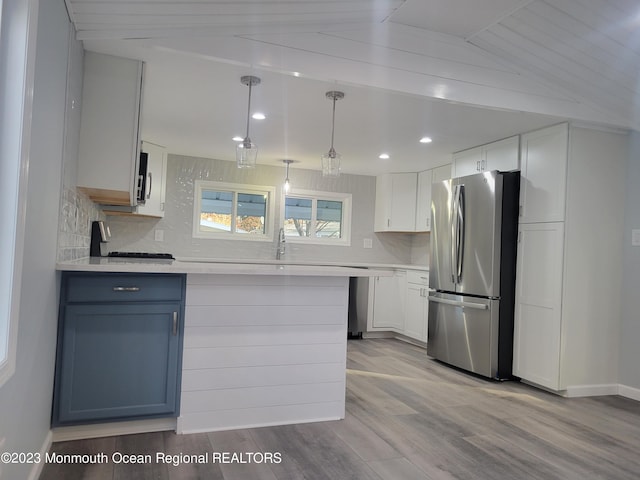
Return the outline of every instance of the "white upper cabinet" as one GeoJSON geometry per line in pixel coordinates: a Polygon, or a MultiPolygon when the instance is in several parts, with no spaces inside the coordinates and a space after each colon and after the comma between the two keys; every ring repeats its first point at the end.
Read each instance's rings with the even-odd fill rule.
{"type": "Polygon", "coordinates": [[[381,175],[376,178],[376,193],[374,227],[374,232],[410,232],[415,231],[417,182],[417,173],[393,173],[381,175]]]}
{"type": "Polygon", "coordinates": [[[417,180],[417,203],[416,208],[415,231],[418,232],[429,232],[431,229],[431,213],[430,204],[431,200],[432,170],[427,170],[418,173],[417,180]]]}
{"type": "Polygon", "coordinates": [[[475,174],[481,172],[481,164],[483,159],[482,152],[482,147],[476,147],[474,148],[459,152],[453,154],[452,160],[453,170],[453,177],[458,177],[475,174]]]}
{"type": "Polygon", "coordinates": [[[502,140],[459,152],[453,154],[453,176],[457,177],[469,175],[486,171],[496,170],[501,171],[512,171],[520,169],[519,158],[519,136],[516,135],[502,140]]]}
{"type": "Polygon", "coordinates": [[[135,206],[137,202],[137,179],[140,147],[139,143],[140,114],[143,74],[143,62],[86,51],[84,59],[84,70],[81,123],[78,156],[78,171],[77,186],[97,203],[112,205],[122,205],[135,206]]]}
{"type": "Polygon", "coordinates": [[[521,162],[522,160],[520,195],[520,223],[532,223],[565,221],[565,198],[567,171],[568,139],[568,125],[564,123],[522,135],[521,144],[521,162]]]}
{"type": "Polygon", "coordinates": [[[165,148],[161,146],[148,142],[142,141],[142,152],[147,154],[147,175],[144,184],[144,204],[140,204],[137,209],[137,214],[154,217],[164,217],[164,213],[166,186],[166,179],[167,157],[165,148]]]}
{"type": "Polygon", "coordinates": [[[432,169],[432,183],[443,181],[452,178],[452,164],[448,164],[432,169]]]}

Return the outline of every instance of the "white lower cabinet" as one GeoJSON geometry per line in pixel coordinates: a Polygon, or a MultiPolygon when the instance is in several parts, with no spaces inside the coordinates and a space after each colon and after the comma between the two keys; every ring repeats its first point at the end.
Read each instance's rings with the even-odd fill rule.
{"type": "Polygon", "coordinates": [[[394,270],[393,276],[385,277],[374,277],[373,286],[370,290],[372,313],[369,317],[368,332],[394,332],[426,343],[428,307],[428,270],[394,270]]]}
{"type": "Polygon", "coordinates": [[[428,271],[407,271],[407,287],[406,310],[405,325],[402,333],[407,336],[426,343],[427,339],[428,305],[428,271]]]}
{"type": "Polygon", "coordinates": [[[515,309],[513,373],[517,376],[553,390],[559,390],[562,290],[564,227],[563,221],[554,223],[520,224],[519,231],[515,309]]]}
{"type": "Polygon", "coordinates": [[[406,295],[406,270],[395,270],[393,276],[385,277],[375,277],[373,281],[373,312],[371,330],[402,330],[404,326],[406,295]]]}

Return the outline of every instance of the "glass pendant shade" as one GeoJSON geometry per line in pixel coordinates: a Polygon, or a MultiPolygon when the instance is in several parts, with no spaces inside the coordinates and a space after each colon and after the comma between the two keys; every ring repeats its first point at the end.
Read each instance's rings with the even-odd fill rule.
{"type": "Polygon", "coordinates": [[[328,153],[322,155],[321,159],[322,163],[322,173],[324,177],[339,177],[341,170],[341,155],[336,152],[333,145],[334,143],[335,117],[335,104],[337,100],[344,98],[344,93],[339,91],[330,91],[325,93],[327,98],[333,100],[332,126],[331,137],[331,146],[328,153]]]}
{"type": "Polygon", "coordinates": [[[248,136],[244,141],[237,144],[236,149],[236,159],[238,168],[251,168],[255,167],[256,163],[258,148],[256,144],[252,143],[248,136]]]}
{"type": "Polygon", "coordinates": [[[241,83],[249,87],[247,114],[246,136],[243,141],[236,146],[236,159],[238,168],[254,168],[256,165],[257,154],[258,148],[256,144],[252,142],[249,136],[249,130],[251,102],[251,92],[252,86],[260,84],[261,80],[259,77],[251,76],[241,76],[241,83]]]}
{"type": "Polygon", "coordinates": [[[333,148],[327,153],[322,155],[322,175],[325,177],[339,177],[341,170],[341,155],[335,152],[333,148]]]}

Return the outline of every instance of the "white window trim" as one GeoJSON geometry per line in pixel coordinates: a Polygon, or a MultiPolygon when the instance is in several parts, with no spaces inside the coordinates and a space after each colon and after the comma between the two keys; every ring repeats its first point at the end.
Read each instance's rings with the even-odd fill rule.
{"type": "Polygon", "coordinates": [[[342,213],[342,229],[340,238],[315,237],[302,237],[286,236],[286,242],[292,243],[322,245],[331,246],[351,246],[352,195],[347,193],[306,190],[302,189],[291,189],[288,193],[283,190],[280,205],[280,225],[284,225],[285,213],[285,200],[286,196],[297,196],[319,200],[323,200],[342,201],[343,206],[342,213]]]}
{"type": "Polygon", "coordinates": [[[31,140],[31,127],[38,7],[38,0],[19,1],[9,0],[0,0],[0,36],[0,102],[3,106],[0,119],[0,157],[2,161],[0,168],[0,225],[5,226],[0,233],[0,250],[9,254],[0,259],[0,341],[2,345],[0,356],[0,385],[4,384],[15,372],[23,259],[24,237],[26,218],[26,196],[29,165],[29,152],[31,140]]]}
{"type": "Polygon", "coordinates": [[[221,182],[202,180],[196,180],[194,186],[194,196],[193,227],[192,234],[193,238],[224,240],[237,240],[263,242],[269,241],[273,241],[273,226],[275,211],[275,188],[271,186],[267,186],[221,182]],[[238,233],[226,233],[204,232],[199,230],[201,208],[202,192],[203,189],[208,190],[216,190],[233,192],[237,193],[268,194],[265,223],[265,233],[262,235],[250,235],[238,233]]]}

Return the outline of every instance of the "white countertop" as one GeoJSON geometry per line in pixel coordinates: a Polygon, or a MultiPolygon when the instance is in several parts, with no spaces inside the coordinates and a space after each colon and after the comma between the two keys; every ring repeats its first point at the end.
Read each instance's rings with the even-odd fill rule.
{"type": "MultiPolygon", "coordinates": [[[[60,271],[118,272],[123,273],[166,273],[199,274],[252,275],[328,276],[368,277],[375,276],[388,276],[393,275],[391,269],[405,268],[409,266],[360,264],[346,266],[338,264],[307,264],[267,261],[228,261],[222,262],[209,259],[190,259],[172,260],[140,259],[109,257],[88,257],[78,260],[58,263],[55,268],[60,271]]],[[[427,269],[414,266],[411,268],[427,269]]]]}

